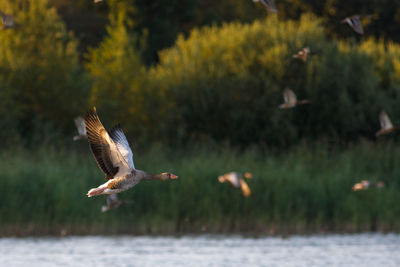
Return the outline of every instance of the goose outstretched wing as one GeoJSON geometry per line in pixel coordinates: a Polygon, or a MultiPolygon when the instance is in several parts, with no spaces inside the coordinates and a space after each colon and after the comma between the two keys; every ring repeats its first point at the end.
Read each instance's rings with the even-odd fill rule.
{"type": "Polygon", "coordinates": [[[385,130],[393,128],[393,126],[389,117],[385,111],[383,110],[382,110],[379,115],[379,119],[381,127],[381,128],[385,130]]]}
{"type": "Polygon", "coordinates": [[[131,173],[132,169],[128,164],[116,145],[107,132],[104,127],[101,123],[97,114],[95,108],[89,111],[88,111],[85,117],[85,121],[87,134],[91,150],[101,170],[107,175],[105,179],[110,179],[123,176],[131,173]]]}
{"type": "Polygon", "coordinates": [[[224,178],[235,187],[240,187],[239,178],[237,173],[235,172],[232,172],[224,174],[224,178]]]}
{"type": "Polygon", "coordinates": [[[342,23],[346,23],[356,32],[362,35],[364,34],[364,31],[360,20],[361,16],[359,15],[353,15],[353,16],[345,18],[346,19],[342,20],[342,23]]]}
{"type": "Polygon", "coordinates": [[[84,119],[80,116],[79,116],[74,119],[74,122],[78,131],[79,135],[86,135],[86,127],[84,119]]]}
{"type": "Polygon", "coordinates": [[[285,89],[284,90],[283,95],[285,103],[295,103],[297,102],[297,98],[295,94],[291,89],[287,88],[285,89]]]}
{"type": "Polygon", "coordinates": [[[119,151],[126,161],[131,169],[134,170],[135,168],[133,160],[133,154],[129,144],[125,135],[120,125],[119,124],[115,126],[109,131],[109,134],[112,140],[113,140],[119,151]]]}
{"type": "Polygon", "coordinates": [[[275,0],[253,0],[253,2],[261,2],[270,12],[277,13],[277,9],[275,4],[274,1],[275,0]]]}
{"type": "Polygon", "coordinates": [[[242,194],[246,197],[250,196],[251,195],[251,191],[248,185],[243,179],[239,179],[240,187],[242,191],[242,194]]]}

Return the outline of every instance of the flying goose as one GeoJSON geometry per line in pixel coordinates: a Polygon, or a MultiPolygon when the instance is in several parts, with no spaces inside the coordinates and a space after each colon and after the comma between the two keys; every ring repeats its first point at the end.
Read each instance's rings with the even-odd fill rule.
{"type": "Polygon", "coordinates": [[[90,197],[97,195],[119,193],[128,189],[134,186],[143,180],[170,180],[179,178],[176,175],[166,172],[159,174],[153,175],[140,170],[135,169],[133,158],[133,154],[125,135],[119,124],[108,131],[107,132],[100,121],[95,108],[93,108],[86,113],[85,120],[87,135],[90,147],[94,157],[100,169],[105,173],[107,182],[99,186],[88,191],[87,195],[90,197]]]}
{"type": "Polygon", "coordinates": [[[79,116],[74,119],[74,122],[78,131],[79,135],[73,137],[73,139],[74,141],[83,139],[87,138],[86,129],[86,127],[84,119],[80,116],[79,116]]]}
{"type": "Polygon", "coordinates": [[[124,202],[118,199],[117,194],[109,194],[107,197],[106,201],[106,205],[103,205],[101,210],[104,212],[108,211],[108,210],[117,208],[123,204],[124,202]]]}
{"type": "Polygon", "coordinates": [[[305,62],[307,61],[308,57],[314,55],[318,53],[314,52],[311,52],[309,47],[306,47],[304,48],[295,54],[294,53],[293,58],[300,59],[304,61],[305,62]]]}
{"type": "Polygon", "coordinates": [[[383,110],[382,110],[379,115],[379,120],[380,122],[381,128],[377,133],[376,131],[376,136],[378,137],[381,135],[387,134],[392,132],[398,130],[400,127],[396,126],[396,127],[393,126],[389,117],[385,111],[383,110]]]}
{"type": "Polygon", "coordinates": [[[103,0],[93,0],[94,3],[98,3],[103,2],[103,0]]]}
{"type": "Polygon", "coordinates": [[[1,31],[3,29],[7,29],[12,28],[16,26],[14,22],[13,16],[9,14],[4,13],[1,9],[0,12],[0,16],[2,21],[2,25],[0,27],[1,31]]]}
{"type": "Polygon", "coordinates": [[[228,182],[233,186],[242,190],[242,194],[246,197],[248,197],[251,195],[251,191],[244,179],[245,178],[249,179],[253,177],[251,173],[247,172],[243,174],[241,173],[235,172],[231,172],[225,174],[218,177],[219,182],[221,183],[228,182]]]}
{"type": "Polygon", "coordinates": [[[274,0],[253,0],[253,2],[261,2],[270,12],[277,13],[278,11],[274,2],[274,0]]]}
{"type": "Polygon", "coordinates": [[[296,96],[294,92],[291,89],[287,88],[285,88],[283,93],[284,101],[285,102],[278,107],[282,109],[285,108],[292,108],[298,106],[298,105],[307,104],[311,102],[310,100],[306,100],[298,101],[296,96]]]}
{"type": "Polygon", "coordinates": [[[366,190],[366,189],[375,187],[376,188],[380,188],[385,187],[385,183],[381,181],[376,182],[372,182],[367,180],[362,180],[362,181],[353,185],[352,189],[353,191],[366,190]]]}
{"type": "Polygon", "coordinates": [[[346,23],[356,32],[361,35],[365,34],[360,20],[361,16],[359,15],[354,15],[349,17],[348,17],[342,20],[341,23],[346,23]]]}

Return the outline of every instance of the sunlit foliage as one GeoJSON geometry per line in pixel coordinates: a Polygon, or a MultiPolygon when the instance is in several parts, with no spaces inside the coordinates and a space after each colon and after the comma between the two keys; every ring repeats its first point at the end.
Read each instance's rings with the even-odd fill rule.
{"type": "Polygon", "coordinates": [[[26,137],[31,136],[32,131],[38,130],[44,123],[64,129],[70,122],[68,118],[79,112],[86,103],[87,95],[78,56],[76,49],[77,43],[74,37],[66,31],[64,24],[59,17],[55,9],[48,6],[48,0],[17,0],[13,1],[0,2],[0,9],[14,16],[15,22],[19,25],[15,28],[0,31],[0,80],[0,86],[7,92],[3,92],[7,97],[13,104],[8,104],[10,116],[17,114],[19,115],[12,119],[18,121],[19,132],[26,137]]]}
{"type": "Polygon", "coordinates": [[[291,21],[279,21],[274,17],[248,24],[233,23],[193,30],[189,38],[179,37],[175,46],[160,53],[160,63],[150,71],[150,79],[156,82],[158,87],[170,93],[176,105],[172,111],[175,115],[177,128],[176,135],[184,133],[184,137],[224,139],[237,144],[262,143],[287,146],[306,138],[316,139],[328,137],[346,141],[355,140],[361,137],[373,137],[378,125],[377,114],[382,107],[391,110],[397,95],[389,95],[380,87],[385,86],[396,91],[398,81],[395,66],[385,71],[381,70],[385,64],[395,65],[398,60],[397,54],[400,48],[396,45],[389,43],[389,49],[379,52],[379,45],[374,44],[372,51],[386,54],[377,61],[375,53],[367,52],[368,42],[357,45],[327,39],[320,20],[307,14],[299,22],[291,21]],[[309,98],[313,103],[290,110],[279,110],[278,106],[283,101],[282,92],[285,87],[293,88],[299,99],[309,98]],[[293,59],[292,55],[305,46],[318,53],[305,63],[299,60],[293,59]]]}
{"type": "Polygon", "coordinates": [[[141,61],[140,53],[142,48],[138,37],[129,33],[129,26],[132,22],[127,16],[127,11],[129,11],[129,7],[126,3],[117,1],[111,2],[110,24],[107,28],[108,36],[95,48],[89,50],[86,67],[90,75],[93,82],[89,100],[89,105],[97,107],[100,113],[102,111],[109,115],[103,117],[106,122],[115,121],[116,118],[122,122],[126,131],[130,132],[137,137],[143,136],[151,131],[152,123],[151,114],[154,108],[155,114],[162,108],[157,104],[159,97],[146,83],[146,70],[141,61]],[[151,108],[149,105],[155,105],[151,108]]]}

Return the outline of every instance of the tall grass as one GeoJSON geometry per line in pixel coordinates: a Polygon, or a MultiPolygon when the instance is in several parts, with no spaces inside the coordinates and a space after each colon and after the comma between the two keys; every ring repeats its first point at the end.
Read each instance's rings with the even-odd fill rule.
{"type": "Polygon", "coordinates": [[[301,145],[291,151],[280,154],[260,150],[256,148],[240,151],[228,147],[198,146],[178,150],[157,146],[147,151],[135,153],[135,167],[154,173],[170,171],[180,176],[177,181],[145,181],[128,191],[120,193],[120,198],[129,202],[118,209],[102,214],[100,208],[105,201],[105,197],[86,198],[87,190],[104,182],[103,177],[85,144],[81,143],[82,149],[57,149],[48,147],[35,151],[25,149],[2,151],[0,155],[0,231],[0,235],[25,234],[56,234],[61,228],[76,234],[105,233],[173,233],[206,231],[215,232],[255,232],[270,233],[279,232],[360,231],[380,230],[400,231],[400,150],[392,144],[383,142],[377,143],[360,143],[346,150],[334,149],[324,144],[311,146],[301,145]],[[255,177],[248,182],[253,194],[245,199],[236,188],[217,182],[217,176],[228,171],[251,171],[255,177]],[[352,184],[362,179],[381,180],[387,184],[387,188],[356,192],[351,191],[352,184]]]}

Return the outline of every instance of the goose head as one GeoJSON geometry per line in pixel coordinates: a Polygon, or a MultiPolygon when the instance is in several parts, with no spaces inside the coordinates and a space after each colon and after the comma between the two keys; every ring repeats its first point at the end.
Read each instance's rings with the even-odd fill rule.
{"type": "Polygon", "coordinates": [[[178,176],[174,174],[167,172],[163,172],[165,173],[161,173],[160,175],[162,178],[162,180],[173,180],[178,179],[178,176]]]}
{"type": "Polygon", "coordinates": [[[224,176],[222,175],[218,177],[218,181],[221,183],[224,183],[226,180],[224,176]]]}
{"type": "Polygon", "coordinates": [[[385,187],[385,183],[381,181],[379,181],[379,183],[378,181],[376,185],[378,189],[379,188],[385,187]]]}
{"type": "Polygon", "coordinates": [[[248,172],[245,172],[243,176],[248,179],[254,178],[253,177],[252,173],[248,172]]]}

